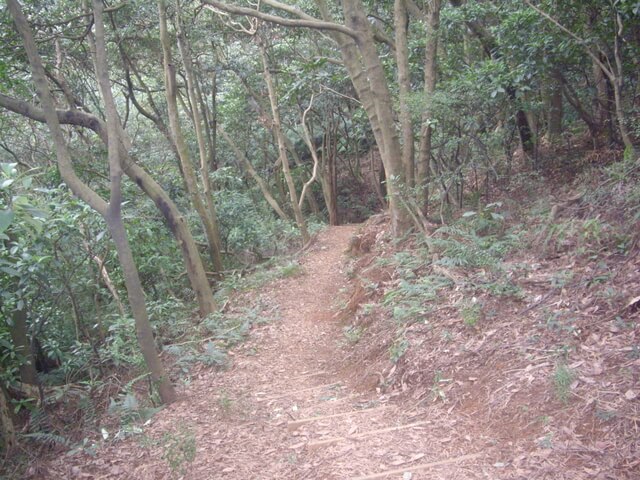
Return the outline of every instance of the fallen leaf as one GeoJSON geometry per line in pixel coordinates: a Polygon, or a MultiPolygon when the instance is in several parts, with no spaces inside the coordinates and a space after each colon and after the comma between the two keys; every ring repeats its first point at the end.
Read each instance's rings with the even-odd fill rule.
{"type": "Polygon", "coordinates": [[[639,307],[640,305],[640,296],[637,296],[633,298],[627,303],[626,308],[635,307],[639,307]]]}

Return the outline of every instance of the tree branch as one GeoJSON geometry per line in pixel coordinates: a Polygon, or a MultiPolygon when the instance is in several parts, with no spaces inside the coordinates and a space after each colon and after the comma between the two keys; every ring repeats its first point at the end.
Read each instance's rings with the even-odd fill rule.
{"type": "MultiPolygon", "coordinates": [[[[603,63],[587,46],[587,42],[576,34],[563,25],[553,17],[539,8],[533,5],[529,0],[525,0],[525,3],[540,15],[553,24],[580,44],[585,47],[585,51],[602,70],[607,76],[611,82],[615,82],[615,76],[613,69],[603,63]]],[[[597,47],[599,52],[603,55],[604,58],[609,58],[603,50],[599,47],[597,47]]]]}
{"type": "MultiPolygon", "coordinates": [[[[343,25],[319,20],[309,16],[302,19],[289,19],[265,13],[254,9],[231,5],[215,0],[201,0],[204,6],[215,12],[223,12],[242,15],[249,16],[280,25],[284,26],[335,31],[356,39],[357,35],[350,29],[343,25]]],[[[279,2],[268,2],[274,6],[279,2]]]]}
{"type": "MultiPolygon", "coordinates": [[[[60,124],[79,126],[88,128],[96,133],[106,145],[107,142],[107,133],[105,123],[97,117],[88,113],[78,110],[55,110],[60,124]]],[[[45,123],[46,119],[43,110],[23,100],[16,99],[0,93],[0,106],[8,110],[38,122],[45,123]]]]}

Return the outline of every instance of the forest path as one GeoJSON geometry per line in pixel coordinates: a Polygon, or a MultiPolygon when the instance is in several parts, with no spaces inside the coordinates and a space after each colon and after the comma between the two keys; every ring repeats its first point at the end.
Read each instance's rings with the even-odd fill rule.
{"type": "Polygon", "coordinates": [[[457,423],[449,417],[443,422],[425,416],[419,409],[399,408],[372,390],[358,393],[349,383],[350,374],[343,360],[348,353],[341,323],[336,314],[347,293],[349,281],[345,272],[345,253],[356,226],[341,226],[325,229],[312,247],[301,256],[300,262],[304,272],[298,276],[282,279],[261,290],[260,297],[278,308],[279,319],[253,329],[248,340],[231,352],[232,368],[223,372],[206,369],[183,389],[182,399],[156,415],[143,434],[101,450],[95,458],[74,459],[75,467],[65,460],[59,464],[63,478],[82,478],[154,480],[168,478],[201,479],[315,479],[384,478],[378,473],[388,471],[386,478],[466,478],[486,478],[478,471],[459,469],[470,459],[463,447],[447,442],[445,429],[457,423]],[[181,455],[195,446],[195,459],[190,463],[181,461],[181,455]],[[175,469],[169,469],[172,455],[175,469]]]}

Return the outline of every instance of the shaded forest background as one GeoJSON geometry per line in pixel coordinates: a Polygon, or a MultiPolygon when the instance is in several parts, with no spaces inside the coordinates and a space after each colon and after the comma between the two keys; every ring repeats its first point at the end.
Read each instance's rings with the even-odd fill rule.
{"type": "MultiPolygon", "coordinates": [[[[640,3],[633,0],[582,1],[442,0],[260,2],[176,1],[7,1],[0,12],[0,334],[2,449],[8,452],[30,444],[76,446],[86,438],[72,429],[97,430],[99,416],[107,409],[144,415],[175,399],[174,383],[195,363],[224,365],[224,350],[262,320],[259,306],[247,307],[240,318],[224,314],[232,292],[296,271],[287,254],[309,245],[323,224],[361,223],[376,213],[388,211],[391,236],[398,241],[428,237],[464,220],[477,236],[502,236],[511,217],[505,202],[529,202],[523,192],[542,181],[560,189],[602,174],[598,202],[615,197],[619,215],[605,222],[600,215],[585,219],[573,234],[627,256],[635,249],[640,218],[637,145],[640,134],[640,3]],[[71,394],[74,398],[73,428],[56,419],[56,404],[71,394]],[[172,348],[193,342],[194,349],[171,356],[172,348]]],[[[540,213],[553,219],[585,196],[584,190],[540,213]]],[[[545,226],[546,244],[567,233],[545,226]]]]}

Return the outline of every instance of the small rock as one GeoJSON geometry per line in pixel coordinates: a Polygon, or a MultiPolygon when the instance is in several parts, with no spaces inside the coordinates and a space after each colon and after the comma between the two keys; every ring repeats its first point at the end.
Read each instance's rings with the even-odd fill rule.
{"type": "Polygon", "coordinates": [[[635,399],[638,397],[638,393],[631,389],[624,394],[624,395],[626,399],[630,401],[635,399]]]}

